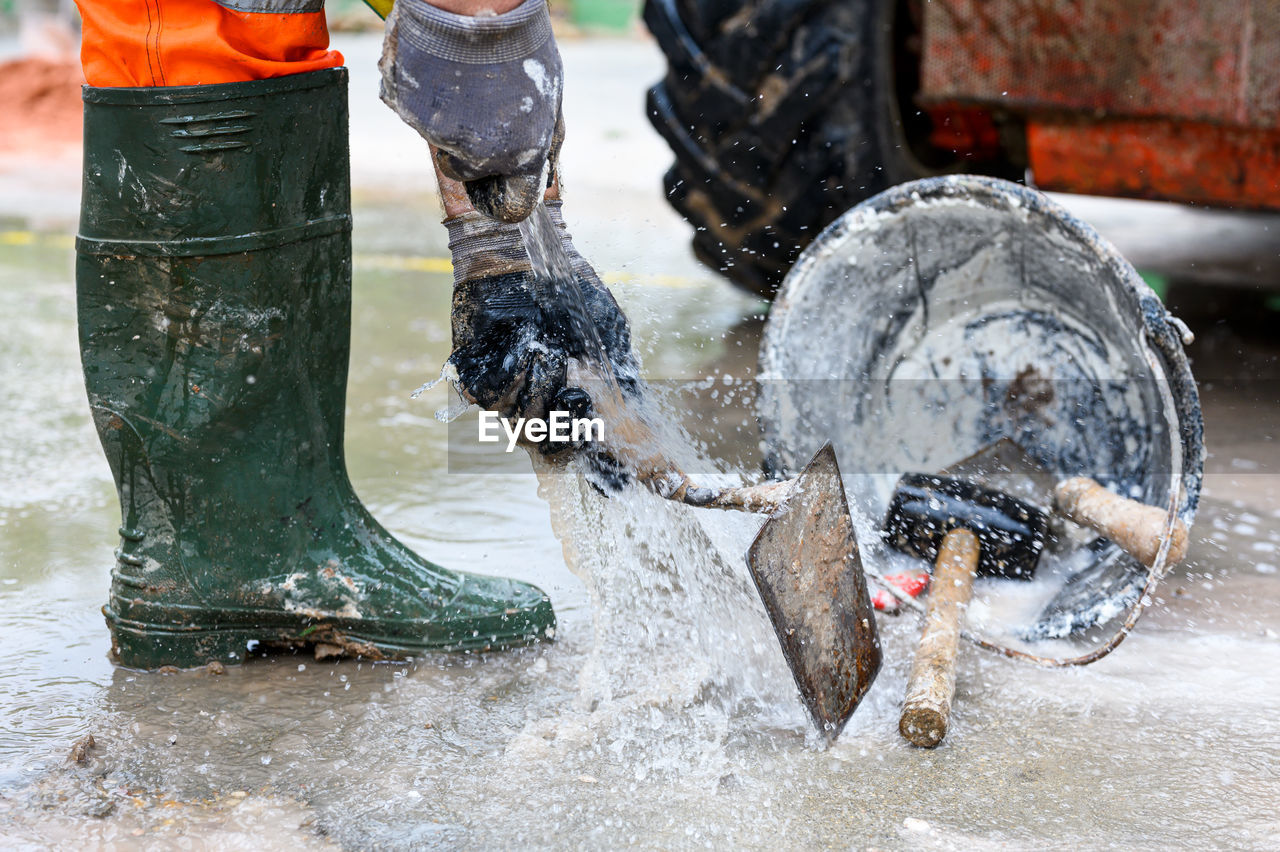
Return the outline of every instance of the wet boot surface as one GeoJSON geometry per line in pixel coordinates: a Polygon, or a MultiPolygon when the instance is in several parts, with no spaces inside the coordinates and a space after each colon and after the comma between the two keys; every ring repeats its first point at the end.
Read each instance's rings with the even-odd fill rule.
{"type": "Polygon", "coordinates": [[[430,649],[488,649],[550,638],[555,628],[549,601],[540,590],[520,582],[447,571],[421,559],[384,530],[357,499],[347,476],[342,448],[351,318],[351,251],[344,69],[256,83],[146,90],[86,89],[86,164],[77,281],[82,356],[93,417],[120,493],[122,523],[107,615],[118,660],[135,669],[240,662],[252,644],[320,644],[369,659],[400,658],[430,649]],[[311,122],[312,111],[340,120],[311,122]]]}

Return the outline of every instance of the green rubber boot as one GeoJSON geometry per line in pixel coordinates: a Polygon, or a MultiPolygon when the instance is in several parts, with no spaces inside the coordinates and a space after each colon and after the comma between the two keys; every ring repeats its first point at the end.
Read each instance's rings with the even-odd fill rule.
{"type": "Polygon", "coordinates": [[[555,619],[548,597],[528,583],[446,571],[418,557],[384,530],[354,495],[344,464],[343,429],[351,312],[350,202],[345,68],[264,81],[170,88],[85,89],[85,164],[77,269],[78,315],[83,366],[93,417],[117,484],[123,519],[106,617],[119,663],[139,669],[242,661],[253,642],[297,646],[320,642],[368,659],[402,658],[428,650],[493,649],[552,637],[555,619]]]}

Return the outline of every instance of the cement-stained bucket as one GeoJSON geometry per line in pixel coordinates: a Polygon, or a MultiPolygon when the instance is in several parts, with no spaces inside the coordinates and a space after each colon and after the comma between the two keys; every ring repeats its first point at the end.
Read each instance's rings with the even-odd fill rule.
{"type": "MultiPolygon", "coordinates": [[[[796,471],[827,439],[832,441],[855,500],[870,518],[881,512],[899,473],[939,471],[1003,437],[1012,438],[1054,476],[1088,475],[1119,493],[1159,507],[1172,507],[1188,527],[1194,517],[1201,485],[1204,451],[1198,394],[1182,347],[1191,337],[1112,245],[1049,198],[1023,186],[984,177],[954,176],[902,184],[857,206],[832,223],[802,255],[779,290],[761,343],[760,408],[768,466],[778,472],[796,471]]],[[[1059,581],[1027,637],[1066,636],[1123,613],[1141,591],[1147,571],[1105,539],[1090,537],[1060,562],[1059,581]]]]}

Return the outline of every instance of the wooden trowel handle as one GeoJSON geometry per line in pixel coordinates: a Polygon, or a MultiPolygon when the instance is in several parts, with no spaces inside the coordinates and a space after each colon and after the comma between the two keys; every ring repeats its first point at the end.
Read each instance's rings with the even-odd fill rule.
{"type": "MultiPolygon", "coordinates": [[[[1055,504],[1060,513],[1079,524],[1089,527],[1114,542],[1148,568],[1152,566],[1160,547],[1167,516],[1166,511],[1113,493],[1089,477],[1076,477],[1062,482],[1055,488],[1055,504]]],[[[1179,519],[1174,525],[1168,555],[1168,565],[1178,564],[1185,557],[1188,541],[1188,529],[1179,519]]]]}
{"type": "Polygon", "coordinates": [[[932,748],[941,742],[947,731],[955,682],[955,664],[963,614],[970,600],[979,557],[979,543],[975,534],[962,528],[951,531],[943,538],[935,564],[923,631],[909,677],[899,728],[901,735],[913,745],[932,748]]]}

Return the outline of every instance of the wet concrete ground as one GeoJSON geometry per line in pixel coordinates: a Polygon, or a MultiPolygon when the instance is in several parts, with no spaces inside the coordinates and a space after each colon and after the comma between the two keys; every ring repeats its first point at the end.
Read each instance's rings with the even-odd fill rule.
{"type": "MultiPolygon", "coordinates": [[[[1162,848],[1178,845],[1267,849],[1280,845],[1280,738],[1274,722],[1280,697],[1280,397],[1273,382],[1280,350],[1266,302],[1213,292],[1176,289],[1173,306],[1200,336],[1192,351],[1205,409],[1210,472],[1190,558],[1167,582],[1136,634],[1104,662],[1080,671],[1042,671],[964,652],[955,726],[945,747],[925,754],[899,743],[894,727],[915,625],[907,619],[885,619],[886,669],[838,745],[824,754],[809,750],[792,718],[740,708],[723,731],[703,724],[700,701],[669,694],[620,709],[579,707],[580,677],[593,641],[587,593],[567,567],[533,476],[449,474],[445,430],[430,417],[444,396],[411,402],[407,393],[437,371],[448,350],[446,250],[426,166],[415,138],[376,99],[373,39],[340,42],[352,68],[353,166],[357,188],[356,300],[347,448],[353,480],[377,517],[410,544],[445,564],[531,579],[551,593],[563,625],[556,644],[505,655],[430,658],[405,667],[278,657],[217,674],[147,675],[112,668],[101,615],[118,516],[108,472],[88,420],[76,353],[70,241],[78,176],[74,159],[0,174],[0,405],[8,413],[0,455],[0,759],[0,846],[68,845],[163,848],[341,846],[352,848],[852,846],[890,848],[1162,848]],[[73,744],[89,732],[96,738],[82,765],[64,762],[73,744]]],[[[691,261],[683,224],[661,203],[658,178],[669,157],[641,115],[642,90],[662,69],[652,47],[635,41],[567,43],[567,216],[583,251],[613,280],[654,379],[750,374],[759,333],[758,306],[691,261]]],[[[1093,220],[1194,257],[1202,225],[1169,231],[1179,212],[1087,201],[1093,220]]],[[[1273,287],[1274,245],[1258,242],[1238,265],[1257,287],[1273,287]]],[[[1250,216],[1249,228],[1266,234],[1271,222],[1250,216]]]]}

